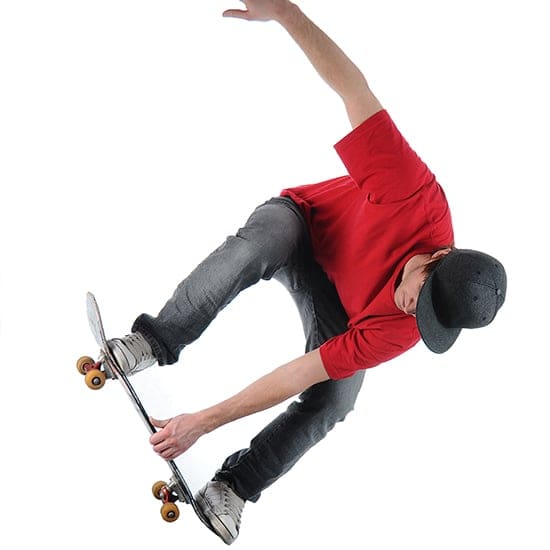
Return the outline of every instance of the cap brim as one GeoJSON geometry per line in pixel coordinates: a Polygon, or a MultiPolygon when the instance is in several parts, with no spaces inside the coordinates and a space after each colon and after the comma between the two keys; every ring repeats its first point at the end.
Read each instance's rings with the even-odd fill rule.
{"type": "Polygon", "coordinates": [[[439,320],[435,311],[434,306],[433,286],[435,273],[437,272],[437,268],[430,275],[424,284],[421,290],[417,301],[416,312],[416,321],[422,339],[428,348],[435,353],[444,353],[453,345],[461,332],[461,328],[450,328],[443,325],[439,320]]]}

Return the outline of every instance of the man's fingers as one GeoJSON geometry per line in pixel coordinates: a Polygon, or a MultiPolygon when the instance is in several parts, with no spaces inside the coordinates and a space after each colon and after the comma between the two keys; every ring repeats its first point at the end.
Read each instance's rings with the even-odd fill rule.
{"type": "Polygon", "coordinates": [[[154,452],[162,456],[167,450],[171,449],[171,446],[169,442],[165,440],[153,445],[153,448],[154,452]]]}
{"type": "Polygon", "coordinates": [[[248,11],[246,10],[242,10],[230,9],[232,10],[227,10],[223,12],[223,17],[228,17],[241,19],[248,20],[250,19],[250,15],[248,11]]]}
{"type": "Polygon", "coordinates": [[[184,449],[180,448],[176,441],[170,439],[166,439],[153,446],[153,451],[163,458],[167,460],[174,459],[182,453],[184,449]]]}
{"type": "Polygon", "coordinates": [[[157,420],[151,417],[150,418],[151,424],[157,428],[160,428],[160,431],[156,432],[157,433],[152,434],[149,440],[152,445],[156,445],[165,439],[166,439],[166,434],[164,434],[162,429],[171,421],[169,420],[157,420]]]}
{"type": "Polygon", "coordinates": [[[176,451],[172,449],[167,449],[166,451],[158,453],[163,459],[168,460],[172,460],[177,457],[179,453],[176,451]]]}
{"type": "Polygon", "coordinates": [[[166,439],[164,435],[162,432],[157,432],[151,436],[149,440],[150,444],[154,446],[155,445],[157,445],[166,439]]]}
{"type": "Polygon", "coordinates": [[[150,421],[153,425],[154,426],[158,428],[163,428],[169,423],[170,419],[166,420],[158,420],[152,417],[149,417],[150,421]]]}

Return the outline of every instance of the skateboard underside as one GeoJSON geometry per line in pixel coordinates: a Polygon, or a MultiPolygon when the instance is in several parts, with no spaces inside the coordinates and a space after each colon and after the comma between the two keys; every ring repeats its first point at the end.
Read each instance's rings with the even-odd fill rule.
{"type": "MultiPolygon", "coordinates": [[[[152,425],[150,418],[136,392],[125,373],[120,369],[107,344],[107,340],[97,302],[93,294],[87,293],[87,312],[90,328],[97,344],[100,348],[100,356],[97,362],[87,356],[81,357],[77,362],[77,370],[84,375],[87,386],[92,389],[100,389],[108,378],[116,378],[121,384],[137,412],[146,426],[150,434],[156,433],[156,428],[152,425]]],[[[208,528],[212,529],[209,522],[197,504],[191,492],[176,463],[172,460],[166,460],[172,474],[169,483],[159,481],[153,485],[152,490],[154,497],[162,501],[161,514],[164,520],[170,522],[175,521],[179,516],[179,510],[176,504],[177,501],[191,505],[198,517],[208,528]]]]}

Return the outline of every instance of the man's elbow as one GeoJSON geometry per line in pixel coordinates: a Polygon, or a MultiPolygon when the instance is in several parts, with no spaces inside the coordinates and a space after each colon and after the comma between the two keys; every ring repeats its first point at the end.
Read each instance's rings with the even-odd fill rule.
{"type": "Polygon", "coordinates": [[[349,93],[344,98],[344,102],[346,109],[352,128],[356,128],[373,115],[384,108],[365,82],[365,86],[359,89],[349,93]]]}

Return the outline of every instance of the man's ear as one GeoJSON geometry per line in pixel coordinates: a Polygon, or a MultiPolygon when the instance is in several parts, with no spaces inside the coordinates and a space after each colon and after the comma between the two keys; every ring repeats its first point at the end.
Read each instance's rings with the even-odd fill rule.
{"type": "Polygon", "coordinates": [[[445,249],[441,249],[432,254],[431,259],[432,260],[436,260],[441,258],[445,256],[450,253],[452,249],[450,248],[443,248],[445,249]]]}

